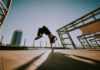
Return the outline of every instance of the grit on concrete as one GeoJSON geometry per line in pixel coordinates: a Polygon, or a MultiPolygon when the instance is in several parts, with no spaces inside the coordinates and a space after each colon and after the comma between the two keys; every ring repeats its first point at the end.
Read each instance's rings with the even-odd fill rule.
{"type": "Polygon", "coordinates": [[[83,49],[73,50],[59,49],[55,49],[53,53],[50,49],[48,50],[0,50],[0,70],[100,70],[100,49],[83,49]]]}

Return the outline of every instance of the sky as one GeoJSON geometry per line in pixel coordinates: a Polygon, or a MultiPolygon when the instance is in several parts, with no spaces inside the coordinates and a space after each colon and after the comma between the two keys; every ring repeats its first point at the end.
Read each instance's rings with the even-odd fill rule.
{"type": "MultiPolygon", "coordinates": [[[[58,29],[64,26],[77,19],[94,10],[100,7],[100,0],[12,0],[12,2],[9,13],[8,14],[3,26],[0,32],[0,39],[1,39],[3,35],[4,37],[2,42],[5,44],[10,44],[13,33],[16,29],[22,30],[23,32],[21,43],[21,47],[22,46],[24,45],[24,41],[26,38],[26,46],[31,46],[33,45],[33,41],[36,36],[37,36],[38,28],[42,28],[40,27],[45,26],[50,30],[53,35],[57,36],[58,40],[56,41],[56,45],[57,47],[59,42],[59,46],[61,46],[61,42],[56,31],[58,29]]],[[[47,41],[47,46],[51,47],[50,46],[49,37],[44,34],[42,39],[36,40],[34,45],[37,47],[40,46],[40,41],[42,41],[41,43],[42,47],[45,47],[47,41]]],[[[78,42],[77,36],[81,35],[83,33],[78,29],[71,32],[70,33],[71,36],[76,45],[80,45],[79,40],[78,42]]],[[[7,0],[2,0],[5,5],[6,5],[7,0]]],[[[55,46],[55,44],[52,45],[55,46]]],[[[67,42],[69,42],[68,40],[67,42]]]]}

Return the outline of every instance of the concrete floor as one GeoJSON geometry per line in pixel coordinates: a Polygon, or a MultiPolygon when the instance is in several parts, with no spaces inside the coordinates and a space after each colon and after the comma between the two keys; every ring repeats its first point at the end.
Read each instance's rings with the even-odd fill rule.
{"type": "Polygon", "coordinates": [[[0,50],[0,70],[100,70],[100,49],[83,49],[73,50],[59,49],[55,49],[54,52],[51,52],[51,50],[0,50]]]}

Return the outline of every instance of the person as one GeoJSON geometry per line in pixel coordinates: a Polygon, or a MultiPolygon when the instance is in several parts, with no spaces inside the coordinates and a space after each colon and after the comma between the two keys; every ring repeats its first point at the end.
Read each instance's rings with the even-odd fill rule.
{"type": "Polygon", "coordinates": [[[34,39],[37,40],[41,38],[42,38],[44,33],[47,35],[48,35],[50,42],[52,51],[54,51],[53,48],[52,44],[55,43],[56,39],[57,41],[57,37],[52,34],[49,29],[45,26],[43,26],[43,27],[38,29],[37,37],[34,39]]]}

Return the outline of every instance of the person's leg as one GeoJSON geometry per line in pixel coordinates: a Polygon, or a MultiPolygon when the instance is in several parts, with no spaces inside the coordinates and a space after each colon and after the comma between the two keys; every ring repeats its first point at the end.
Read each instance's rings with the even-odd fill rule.
{"type": "Polygon", "coordinates": [[[50,35],[51,33],[49,29],[45,26],[43,26],[42,29],[43,29],[43,33],[47,34],[45,35],[50,35]]]}
{"type": "Polygon", "coordinates": [[[42,33],[43,35],[43,30],[44,29],[40,28],[39,27],[37,35],[40,36],[42,33]]]}
{"type": "Polygon", "coordinates": [[[42,37],[41,33],[42,34],[45,33],[46,35],[50,35],[51,33],[47,27],[45,26],[41,27],[43,28],[39,28],[37,35],[38,36],[34,39],[36,40],[42,37]]]}
{"type": "Polygon", "coordinates": [[[43,33],[43,29],[41,28],[38,29],[37,37],[34,39],[36,40],[42,37],[43,33]]]}
{"type": "Polygon", "coordinates": [[[52,53],[54,50],[52,44],[51,45],[52,53]]]}

